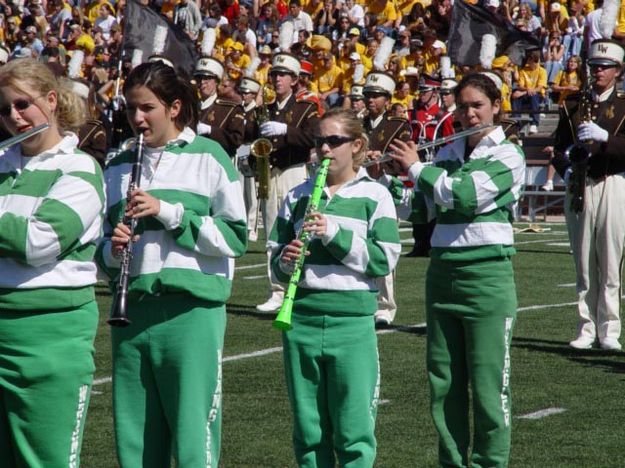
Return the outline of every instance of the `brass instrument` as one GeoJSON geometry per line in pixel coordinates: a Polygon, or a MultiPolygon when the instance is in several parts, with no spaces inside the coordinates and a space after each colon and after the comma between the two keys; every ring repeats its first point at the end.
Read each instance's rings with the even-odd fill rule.
{"type": "MultiPolygon", "coordinates": [[[[578,142],[571,145],[566,149],[564,154],[570,161],[572,170],[568,182],[568,190],[570,194],[570,210],[576,213],[583,212],[585,200],[586,178],[589,160],[592,155],[590,148],[592,141],[578,142]]],[[[587,67],[585,84],[581,94],[579,109],[581,118],[581,122],[592,122],[592,85],[589,67],[587,67]]]]}
{"type": "MultiPolygon", "coordinates": [[[[268,138],[260,137],[252,142],[250,148],[250,154],[256,158],[256,171],[258,183],[258,190],[257,195],[259,199],[266,200],[269,194],[270,171],[269,156],[274,150],[273,144],[268,138]]],[[[257,118],[258,126],[270,120],[268,105],[274,102],[276,98],[275,90],[268,83],[262,86],[262,103],[257,114],[257,118]]]]}
{"type": "MultiPolygon", "coordinates": [[[[481,125],[481,126],[470,128],[453,134],[446,137],[443,137],[421,145],[416,146],[417,151],[423,150],[448,143],[460,138],[469,136],[480,132],[483,130],[494,127],[492,125],[481,125]]],[[[381,164],[392,161],[393,159],[390,153],[384,153],[380,158],[376,159],[367,158],[361,166],[365,168],[377,164],[381,164]]]]}

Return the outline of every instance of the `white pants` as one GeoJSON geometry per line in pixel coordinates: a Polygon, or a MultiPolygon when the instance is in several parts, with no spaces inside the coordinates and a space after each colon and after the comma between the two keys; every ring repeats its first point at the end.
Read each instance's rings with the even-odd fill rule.
{"type": "Polygon", "coordinates": [[[247,217],[247,231],[255,231],[257,226],[257,214],[258,206],[256,182],[254,177],[246,177],[239,173],[239,178],[243,192],[243,196],[247,217]]]}
{"type": "MultiPolygon", "coordinates": [[[[288,192],[296,186],[304,182],[307,176],[305,163],[301,163],[290,167],[284,170],[273,168],[271,171],[269,195],[267,201],[261,201],[261,207],[264,226],[267,240],[269,237],[270,233],[277,218],[279,210],[288,192]]],[[[271,273],[269,262],[270,254],[269,249],[267,249],[268,266],[268,274],[270,282],[272,295],[277,294],[283,295],[284,291],[284,287],[278,283],[271,273]]]]}
{"type": "Polygon", "coordinates": [[[619,339],[621,328],[619,312],[620,308],[621,276],[623,251],[625,240],[625,173],[608,176],[604,181],[595,182],[588,177],[585,193],[585,206],[581,213],[570,213],[568,196],[566,202],[566,216],[576,268],[576,284],[578,296],[579,329],[578,337],[598,338],[600,342],[606,338],[619,339]]]}
{"type": "Polygon", "coordinates": [[[377,310],[374,317],[382,317],[386,318],[392,323],[396,314],[397,307],[394,298],[394,279],[395,273],[394,271],[387,275],[376,279],[376,281],[379,291],[377,299],[377,310]]]}

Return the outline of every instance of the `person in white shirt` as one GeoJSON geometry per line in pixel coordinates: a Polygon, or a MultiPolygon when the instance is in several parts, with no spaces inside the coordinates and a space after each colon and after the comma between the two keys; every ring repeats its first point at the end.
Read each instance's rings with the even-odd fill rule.
{"type": "Polygon", "coordinates": [[[309,14],[303,11],[302,9],[300,0],[291,0],[289,3],[289,10],[290,14],[286,17],[285,21],[288,21],[292,22],[294,26],[293,30],[293,43],[297,42],[298,38],[298,34],[300,30],[305,30],[312,33],[314,28],[312,20],[309,14]]]}

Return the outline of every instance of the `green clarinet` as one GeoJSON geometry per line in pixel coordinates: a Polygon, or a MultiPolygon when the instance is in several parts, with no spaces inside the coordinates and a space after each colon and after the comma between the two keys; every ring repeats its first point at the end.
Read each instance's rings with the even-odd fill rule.
{"type": "MultiPolygon", "coordinates": [[[[305,260],[305,254],[312,239],[311,233],[302,229],[297,238],[304,243],[301,248],[300,256],[296,262],[293,272],[290,278],[283,302],[276,318],[273,323],[274,327],[280,330],[290,330],[292,327],[291,323],[294,300],[305,260]]],[[[309,219],[310,214],[317,211],[326,181],[328,170],[331,159],[323,159],[315,179],[315,184],[306,209],[305,220],[309,219]]]]}

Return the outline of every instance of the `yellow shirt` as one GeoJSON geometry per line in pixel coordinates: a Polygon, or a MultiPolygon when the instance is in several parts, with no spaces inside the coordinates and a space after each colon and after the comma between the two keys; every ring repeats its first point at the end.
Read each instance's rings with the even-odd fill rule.
{"type": "Polygon", "coordinates": [[[413,7],[417,2],[417,0],[397,0],[396,9],[404,15],[409,15],[409,14],[413,7]]]}
{"type": "MultiPolygon", "coordinates": [[[[560,86],[577,86],[578,90],[581,88],[582,84],[581,78],[576,70],[571,72],[567,72],[564,70],[560,70],[557,75],[554,81],[554,84],[560,86]]],[[[578,91],[564,90],[560,92],[560,95],[558,101],[558,105],[562,105],[565,101],[566,97],[578,91]]]]}
{"type": "Polygon", "coordinates": [[[245,54],[241,54],[238,59],[234,59],[234,57],[230,55],[226,60],[231,62],[233,66],[238,69],[228,68],[228,75],[234,80],[238,80],[241,76],[245,70],[251,63],[251,59],[249,55],[245,54]]]}
{"type": "Polygon", "coordinates": [[[343,71],[337,65],[333,64],[329,70],[321,70],[319,74],[314,76],[315,78],[312,83],[312,90],[321,93],[327,92],[334,88],[342,89],[343,83],[343,71]]]}
{"type": "Polygon", "coordinates": [[[621,2],[617,19],[617,22],[616,29],[618,33],[625,34],[625,2],[621,2]]]}
{"type": "Polygon", "coordinates": [[[507,83],[503,82],[502,84],[501,93],[502,94],[501,107],[502,112],[509,112],[512,110],[511,101],[511,92],[510,88],[507,83]]]}
{"type": "Polygon", "coordinates": [[[383,2],[380,6],[380,2],[373,4],[369,4],[368,8],[368,12],[377,15],[377,24],[382,24],[388,21],[395,21],[397,18],[397,13],[395,5],[393,1],[389,0],[390,1],[383,2]]]}
{"type": "Polygon", "coordinates": [[[424,55],[423,73],[430,75],[434,75],[440,66],[440,57],[434,54],[432,49],[424,50],[423,57],[424,55]]]}
{"type": "Polygon", "coordinates": [[[520,88],[528,89],[533,88],[540,88],[540,94],[544,97],[547,86],[547,74],[546,69],[539,65],[534,71],[527,66],[523,67],[519,72],[519,77],[518,84],[520,88]]]}
{"type": "Polygon", "coordinates": [[[263,68],[262,69],[260,65],[255,72],[253,78],[257,81],[262,85],[263,85],[268,82],[270,65],[269,64],[263,68]]]}

